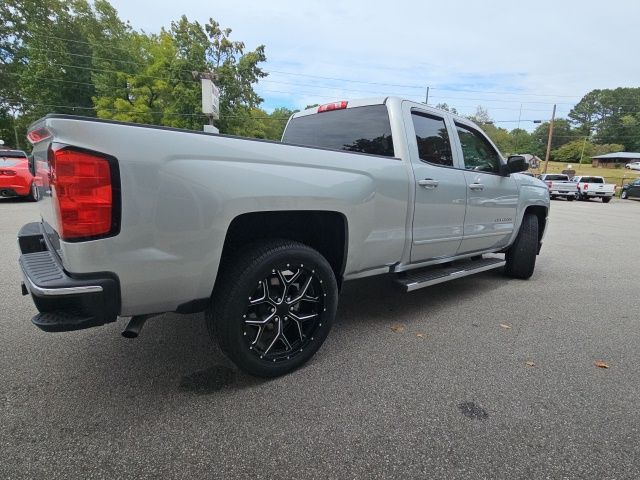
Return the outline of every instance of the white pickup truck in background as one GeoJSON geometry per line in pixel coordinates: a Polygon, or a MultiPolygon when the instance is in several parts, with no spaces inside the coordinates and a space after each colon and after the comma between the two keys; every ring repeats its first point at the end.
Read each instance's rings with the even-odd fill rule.
{"type": "Polygon", "coordinates": [[[616,186],[613,184],[606,184],[604,178],[600,176],[575,176],[572,180],[576,184],[578,192],[577,198],[581,200],[587,200],[591,198],[601,198],[603,203],[608,203],[615,194],[615,190],[616,186]]]}
{"type": "Polygon", "coordinates": [[[572,201],[577,197],[578,191],[575,182],[569,179],[568,175],[564,174],[542,174],[539,178],[546,184],[549,190],[550,198],[554,199],[558,197],[565,197],[568,201],[572,201]]]}

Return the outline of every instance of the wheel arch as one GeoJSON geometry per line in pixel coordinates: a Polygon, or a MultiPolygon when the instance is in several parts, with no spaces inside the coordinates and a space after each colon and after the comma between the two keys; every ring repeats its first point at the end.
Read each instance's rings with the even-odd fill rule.
{"type": "Polygon", "coordinates": [[[348,242],[348,221],[345,215],[336,211],[306,210],[295,210],[293,211],[265,211],[245,213],[237,216],[231,222],[227,230],[218,271],[218,277],[226,261],[232,258],[235,251],[246,244],[261,240],[280,239],[297,241],[315,249],[325,257],[331,266],[340,287],[346,265],[348,242]]]}
{"type": "Polygon", "coordinates": [[[530,205],[524,210],[524,215],[531,214],[535,215],[538,220],[538,244],[540,245],[546,229],[547,223],[548,210],[546,207],[538,205],[530,205]]]}

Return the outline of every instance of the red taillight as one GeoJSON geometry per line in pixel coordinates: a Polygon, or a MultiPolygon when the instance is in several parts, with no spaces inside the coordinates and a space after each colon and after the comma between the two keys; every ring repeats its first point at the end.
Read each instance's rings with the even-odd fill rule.
{"type": "Polygon", "coordinates": [[[0,175],[7,176],[12,176],[16,175],[16,172],[11,170],[0,170],[0,175]]]}
{"type": "Polygon", "coordinates": [[[345,101],[338,101],[340,102],[335,102],[319,106],[317,112],[318,113],[329,111],[342,109],[346,109],[349,102],[345,101]]]}
{"type": "Polygon", "coordinates": [[[108,159],[96,154],[64,147],[58,149],[52,148],[50,159],[50,182],[58,223],[58,232],[63,240],[70,240],[88,239],[112,234],[118,225],[114,220],[114,194],[112,182],[112,167],[108,159]]]}
{"type": "Polygon", "coordinates": [[[586,184],[583,184],[583,187],[586,191],[588,188],[588,184],[584,183],[586,184]]]}
{"type": "Polygon", "coordinates": [[[42,127],[34,130],[32,130],[27,133],[27,138],[31,144],[35,144],[44,140],[51,137],[51,133],[46,127],[42,127]]]}
{"type": "Polygon", "coordinates": [[[546,183],[549,189],[550,188],[551,188],[553,184],[553,182],[549,181],[546,182],[546,183]]]}

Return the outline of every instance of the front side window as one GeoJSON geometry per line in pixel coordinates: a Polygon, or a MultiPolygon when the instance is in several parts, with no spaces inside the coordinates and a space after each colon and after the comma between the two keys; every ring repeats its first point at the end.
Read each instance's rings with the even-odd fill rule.
{"type": "Polygon", "coordinates": [[[444,119],[437,117],[421,113],[413,112],[412,117],[415,131],[419,157],[421,160],[432,164],[444,166],[453,166],[453,161],[450,141],[444,119]]]}
{"type": "Polygon", "coordinates": [[[482,134],[471,128],[456,123],[456,126],[463,153],[465,168],[469,170],[492,173],[500,173],[501,159],[497,152],[482,134]]]}
{"type": "Polygon", "coordinates": [[[293,144],[326,148],[393,157],[394,152],[389,115],[386,105],[373,105],[329,111],[293,118],[285,130],[282,141],[293,144]]]}

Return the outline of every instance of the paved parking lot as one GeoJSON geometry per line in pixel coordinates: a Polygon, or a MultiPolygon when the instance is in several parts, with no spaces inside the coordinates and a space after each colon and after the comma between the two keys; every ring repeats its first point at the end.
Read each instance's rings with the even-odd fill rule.
{"type": "Polygon", "coordinates": [[[38,217],[34,204],[0,199],[1,298],[0,335],[0,478],[114,478],[135,477],[220,478],[640,478],[640,355],[639,286],[640,202],[552,202],[551,225],[533,278],[528,281],[508,280],[495,271],[403,295],[386,278],[352,282],[345,287],[335,327],[323,348],[305,368],[282,378],[264,382],[239,373],[211,346],[202,317],[168,314],[148,322],[138,340],[126,340],[119,335],[125,320],[104,327],[64,334],[45,334],[28,321],[35,310],[29,298],[20,296],[15,234],[19,226],[38,217]],[[609,369],[595,368],[594,361],[607,361],[609,369]]]}

